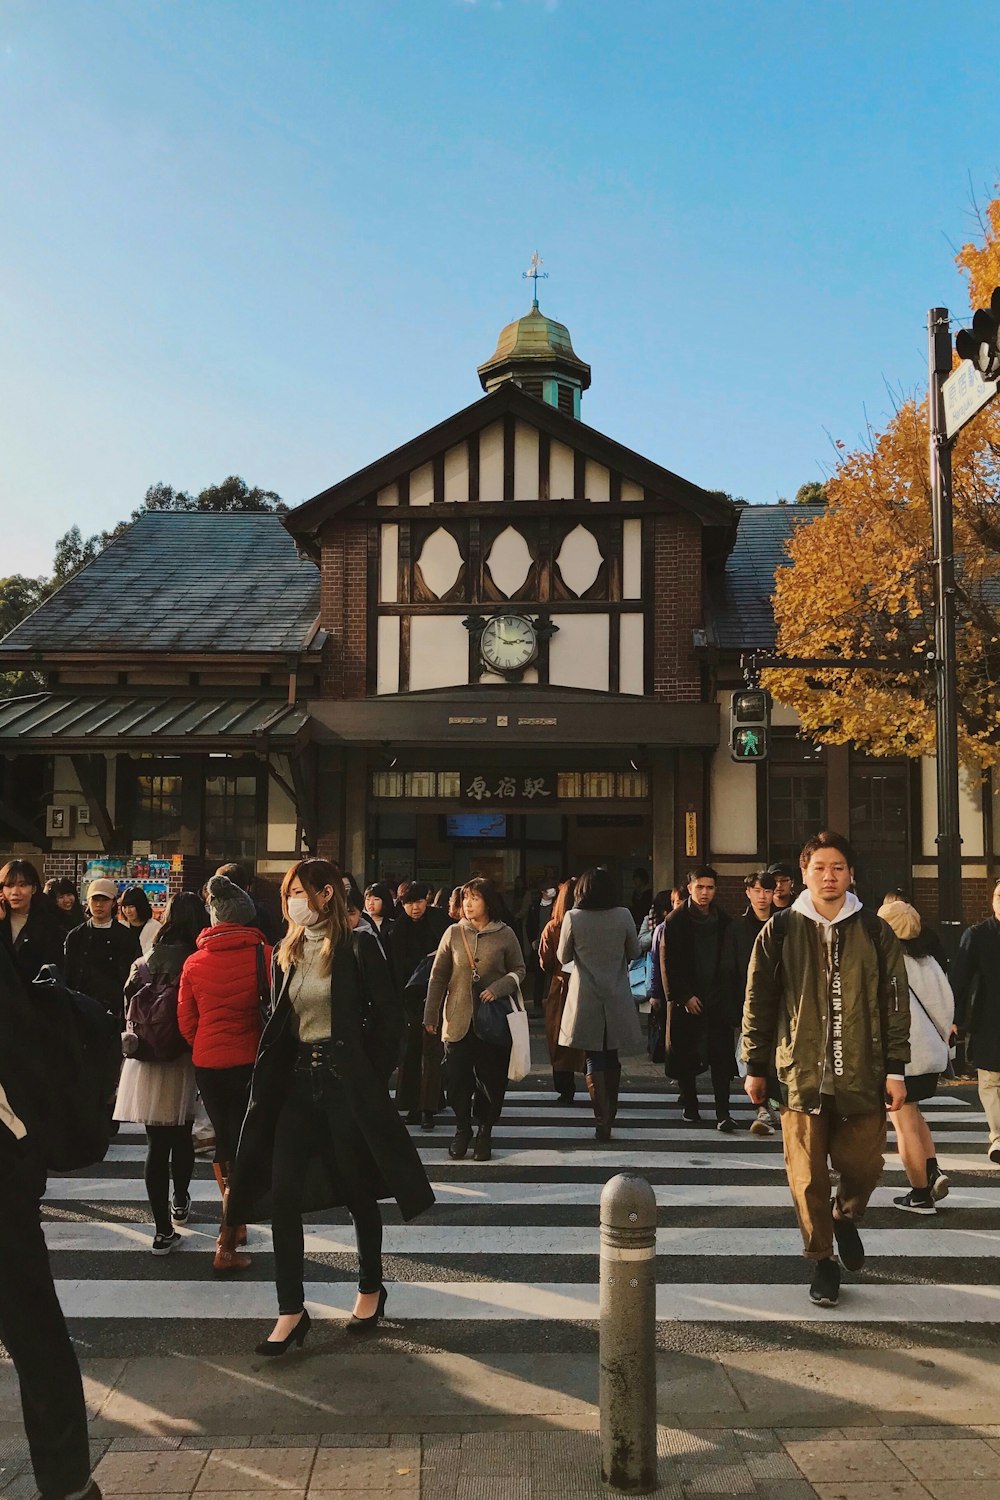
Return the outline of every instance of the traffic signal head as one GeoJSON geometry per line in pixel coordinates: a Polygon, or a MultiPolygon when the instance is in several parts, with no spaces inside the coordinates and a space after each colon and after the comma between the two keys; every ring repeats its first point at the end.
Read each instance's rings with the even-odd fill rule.
{"type": "Polygon", "coordinates": [[[730,709],[730,738],[731,756],[735,761],[756,762],[766,759],[768,751],[770,708],[770,697],[763,689],[748,689],[732,694],[730,709]]]}
{"type": "Polygon", "coordinates": [[[971,330],[962,329],[957,334],[955,344],[957,352],[961,358],[970,360],[985,381],[993,381],[1000,378],[1000,286],[993,290],[989,309],[980,309],[975,312],[971,330]]]}

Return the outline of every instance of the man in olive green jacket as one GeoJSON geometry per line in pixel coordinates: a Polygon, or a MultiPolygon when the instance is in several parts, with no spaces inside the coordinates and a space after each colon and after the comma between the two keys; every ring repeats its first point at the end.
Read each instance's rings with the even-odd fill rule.
{"type": "Polygon", "coordinates": [[[806,842],[800,861],[806,888],[788,911],[774,915],[757,937],[749,968],[743,1023],[743,1057],[748,1067],[745,1090],[755,1105],[763,1102],[772,1056],[785,1097],[782,1130],[786,1168],[807,1258],[817,1263],[809,1294],[815,1304],[833,1307],[839,1299],[840,1266],[834,1255],[834,1238],[844,1267],[855,1272],[864,1264],[864,1252],[857,1226],[883,1170],[887,1110],[894,1111],[906,1101],[904,1067],[909,1058],[909,989],[901,946],[886,922],[864,910],[852,891],[854,858],[849,843],[836,833],[823,833],[806,842]],[[831,1203],[829,1167],[841,1175],[837,1194],[831,1203]]]}

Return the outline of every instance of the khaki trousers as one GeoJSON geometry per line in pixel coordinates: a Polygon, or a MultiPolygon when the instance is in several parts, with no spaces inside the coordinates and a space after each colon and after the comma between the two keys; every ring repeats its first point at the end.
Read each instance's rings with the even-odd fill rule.
{"type": "Polygon", "coordinates": [[[884,1110],[846,1117],[837,1113],[832,1099],[824,1099],[818,1115],[782,1108],[781,1113],[783,1146],[787,1175],[807,1258],[819,1261],[834,1255],[833,1217],[861,1221],[870,1197],[881,1176],[886,1138],[886,1116],[884,1110]],[[835,1204],[831,1202],[830,1166],[841,1175],[835,1204]]]}
{"type": "Polygon", "coordinates": [[[989,1129],[989,1143],[991,1147],[1000,1141],[1000,1072],[978,1069],[978,1091],[989,1129]]]}

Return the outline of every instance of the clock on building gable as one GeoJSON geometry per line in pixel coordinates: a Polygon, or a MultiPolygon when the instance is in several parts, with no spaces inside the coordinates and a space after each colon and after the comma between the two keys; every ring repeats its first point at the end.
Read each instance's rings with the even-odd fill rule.
{"type": "Polygon", "coordinates": [[[538,634],[534,623],[526,616],[514,613],[502,613],[490,617],[484,625],[480,641],[480,652],[484,665],[491,670],[502,674],[523,672],[534,661],[538,653],[538,634]]]}

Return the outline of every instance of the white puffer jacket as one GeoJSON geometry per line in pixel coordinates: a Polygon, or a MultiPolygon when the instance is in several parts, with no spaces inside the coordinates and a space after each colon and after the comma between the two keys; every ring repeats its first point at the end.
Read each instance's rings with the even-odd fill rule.
{"type": "Polygon", "coordinates": [[[947,1038],[954,1020],[954,996],[947,978],[935,958],[928,956],[918,959],[906,954],[905,962],[910,989],[910,1009],[911,1019],[910,1040],[911,1056],[905,1070],[907,1075],[914,1076],[941,1072],[947,1067],[949,1052],[947,1038]]]}

